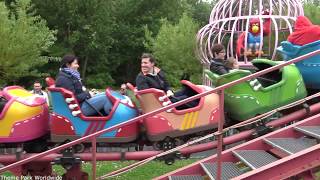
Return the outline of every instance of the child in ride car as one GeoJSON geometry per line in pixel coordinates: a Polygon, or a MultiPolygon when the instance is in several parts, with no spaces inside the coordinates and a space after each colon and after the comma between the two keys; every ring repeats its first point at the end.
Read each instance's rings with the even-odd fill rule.
{"type": "Polygon", "coordinates": [[[226,59],[224,65],[230,70],[228,71],[235,69],[239,69],[238,61],[233,57],[228,57],[230,58],[226,59]]]}

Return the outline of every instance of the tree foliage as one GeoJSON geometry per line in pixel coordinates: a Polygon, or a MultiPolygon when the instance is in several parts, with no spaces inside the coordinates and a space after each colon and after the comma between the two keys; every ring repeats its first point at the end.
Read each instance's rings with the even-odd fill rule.
{"type": "MultiPolygon", "coordinates": [[[[57,31],[56,38],[56,42],[50,47],[45,44],[40,46],[42,48],[42,55],[55,58],[47,59],[36,65],[31,68],[35,72],[44,72],[54,77],[58,74],[59,64],[59,58],[68,53],[72,53],[79,57],[80,61],[80,71],[86,85],[90,87],[101,88],[108,86],[118,85],[124,82],[133,82],[140,69],[140,63],[139,58],[142,53],[150,50],[144,47],[145,35],[146,24],[154,39],[157,35],[162,25],[162,19],[166,19],[168,24],[177,24],[185,11],[197,24],[203,25],[207,23],[210,13],[212,7],[210,3],[199,0],[89,0],[32,0],[35,12],[47,21],[49,29],[57,31]]],[[[35,79],[18,76],[12,70],[9,74],[17,77],[7,77],[5,81],[9,79],[17,79],[24,86],[35,79]]],[[[8,6],[12,2],[16,2],[16,0],[5,0],[7,7],[7,14],[10,15],[10,10],[15,11],[14,7],[8,6]]],[[[34,45],[38,43],[30,41],[25,41],[23,47],[32,47],[28,43],[34,45]]],[[[4,29],[10,27],[10,23],[2,24],[0,28],[4,29]]],[[[32,63],[26,63],[28,66],[38,61],[34,57],[32,63]]],[[[36,24],[43,21],[35,20],[32,24],[36,24]]],[[[171,48],[181,51],[179,46],[175,47],[171,48]]],[[[31,39],[27,33],[25,39],[31,39]]],[[[32,31],[33,37],[37,36],[32,31]]],[[[33,12],[32,8],[27,12],[33,12]]],[[[24,52],[19,50],[15,49],[15,51],[24,52]]],[[[6,8],[3,4],[1,8],[6,8]]],[[[36,29],[42,31],[40,27],[36,29]]],[[[0,21],[5,22],[2,18],[0,21]]],[[[19,52],[15,55],[19,56],[19,52]]]]}
{"type": "Polygon", "coordinates": [[[301,1],[305,4],[307,4],[311,5],[311,4],[315,6],[318,6],[319,8],[320,4],[320,0],[305,0],[301,1]]]}
{"type": "Polygon", "coordinates": [[[315,0],[311,1],[309,0],[304,3],[304,12],[305,16],[306,16],[314,23],[312,24],[316,24],[320,25],[320,18],[319,20],[320,14],[320,5],[319,0],[315,0]]]}
{"type": "MultiPolygon", "coordinates": [[[[210,4],[195,0],[110,0],[106,1],[96,0],[57,0],[53,1],[49,0],[33,0],[40,15],[46,19],[50,28],[58,30],[58,38],[57,42],[50,50],[50,56],[62,56],[66,53],[73,53],[80,57],[81,65],[81,73],[88,86],[99,88],[122,83],[128,81],[134,82],[135,77],[139,70],[140,63],[139,56],[146,51],[143,43],[145,40],[143,31],[146,24],[154,36],[158,34],[161,24],[161,19],[166,18],[168,22],[177,23],[182,16],[183,12],[187,11],[196,19],[200,21],[207,21],[210,12],[207,12],[210,8],[204,8],[210,4]],[[207,11],[206,13],[198,12],[203,10],[207,11]],[[207,18],[203,15],[207,14],[207,18]]],[[[50,72],[54,77],[58,68],[58,64],[53,62],[50,66],[50,72]],[[55,70],[51,70],[55,67],[55,70]]]]}
{"type": "Polygon", "coordinates": [[[168,79],[172,85],[177,86],[179,83],[180,78],[184,73],[188,73],[192,75],[192,82],[199,82],[201,75],[201,66],[199,62],[195,57],[194,53],[196,40],[195,36],[199,26],[196,22],[185,13],[176,25],[172,24],[165,19],[162,20],[161,26],[159,32],[155,38],[153,38],[151,32],[146,28],[146,39],[145,46],[152,51],[157,60],[160,67],[166,72],[168,79]]]}
{"type": "Polygon", "coordinates": [[[139,58],[143,52],[147,51],[144,46],[143,42],[145,41],[144,30],[145,25],[148,25],[149,30],[155,35],[157,34],[160,28],[162,18],[166,18],[170,22],[177,23],[188,5],[185,0],[120,0],[118,6],[117,12],[115,14],[118,24],[117,32],[112,36],[116,39],[111,50],[112,52],[110,57],[112,60],[112,77],[116,78],[117,84],[128,81],[133,82],[140,69],[140,62],[139,58]]]}
{"type": "MultiPolygon", "coordinates": [[[[57,0],[53,1],[49,0],[33,0],[36,6],[39,14],[47,19],[50,28],[58,30],[58,41],[51,49],[50,56],[57,56],[61,57],[66,54],[71,53],[76,55],[80,58],[82,78],[86,79],[90,78],[93,79],[86,84],[93,85],[101,88],[114,82],[107,70],[110,69],[110,65],[108,55],[114,41],[112,35],[116,29],[116,23],[115,19],[112,15],[114,11],[115,1],[88,0],[57,0]],[[100,74],[96,72],[102,72],[100,74]]],[[[52,62],[51,67],[55,67],[51,72],[53,77],[58,71],[59,64],[52,62]]]]}
{"type": "Polygon", "coordinates": [[[12,3],[8,8],[4,2],[0,2],[0,35],[1,39],[0,44],[0,84],[9,84],[16,83],[21,77],[32,76],[39,76],[42,74],[35,68],[40,65],[47,63],[47,58],[41,56],[42,52],[47,51],[50,46],[55,42],[55,31],[50,30],[46,25],[46,21],[39,16],[34,15],[34,12],[29,0],[19,0],[15,3],[12,3]]]}

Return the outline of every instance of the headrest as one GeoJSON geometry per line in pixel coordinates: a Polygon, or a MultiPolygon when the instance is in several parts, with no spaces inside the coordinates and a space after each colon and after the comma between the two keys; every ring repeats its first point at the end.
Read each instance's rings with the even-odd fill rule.
{"type": "Polygon", "coordinates": [[[114,104],[115,104],[117,100],[117,99],[112,93],[110,88],[107,88],[105,92],[107,97],[109,98],[113,105],[114,104]]]}
{"type": "Polygon", "coordinates": [[[53,78],[49,77],[45,78],[46,83],[48,87],[55,87],[55,80],[53,78]]]}
{"type": "Polygon", "coordinates": [[[188,86],[189,87],[198,93],[202,93],[203,91],[203,89],[194,84],[189,81],[185,80],[181,80],[180,82],[184,85],[188,86]]]}
{"type": "Polygon", "coordinates": [[[282,41],[281,44],[281,46],[277,48],[278,51],[291,57],[296,56],[296,55],[300,50],[301,46],[297,45],[295,45],[291,43],[288,41],[282,41]]]}
{"type": "Polygon", "coordinates": [[[219,75],[214,73],[207,69],[205,69],[204,72],[207,77],[211,80],[214,85],[217,85],[218,80],[220,76],[219,75]]]}
{"type": "Polygon", "coordinates": [[[126,83],[126,85],[130,90],[134,92],[138,90],[130,83],[126,83]]]}

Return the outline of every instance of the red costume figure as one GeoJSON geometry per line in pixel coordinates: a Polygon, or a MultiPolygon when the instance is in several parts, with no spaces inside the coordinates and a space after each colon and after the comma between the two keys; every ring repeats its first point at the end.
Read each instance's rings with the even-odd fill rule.
{"type": "Polygon", "coordinates": [[[318,25],[313,25],[312,23],[307,17],[303,16],[299,16],[296,21],[294,29],[294,32],[290,34],[287,40],[293,44],[302,46],[304,45],[315,41],[320,40],[320,26],[318,25]]]}
{"type": "MultiPolygon", "coordinates": [[[[263,54],[263,51],[259,51],[260,41],[261,39],[260,34],[261,30],[262,30],[264,36],[266,36],[270,34],[270,28],[271,22],[270,18],[266,19],[264,23],[263,24],[263,29],[261,29],[260,24],[260,22],[259,18],[251,18],[249,24],[250,24],[249,27],[247,39],[248,48],[245,51],[245,39],[246,33],[244,32],[240,35],[237,41],[237,55],[240,56],[241,56],[242,52],[247,56],[249,56],[263,54]],[[253,55],[252,49],[255,48],[255,52],[253,55]]],[[[269,14],[269,12],[264,10],[263,15],[265,15],[269,14]]]]}

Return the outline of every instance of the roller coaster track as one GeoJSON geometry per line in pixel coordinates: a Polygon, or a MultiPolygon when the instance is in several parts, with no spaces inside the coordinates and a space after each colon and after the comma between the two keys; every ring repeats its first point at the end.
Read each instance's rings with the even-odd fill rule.
{"type": "MultiPolygon", "coordinates": [[[[299,174],[305,179],[315,179],[315,176],[309,171],[316,167],[320,166],[320,144],[318,144],[320,137],[320,114],[318,114],[289,126],[250,141],[222,152],[220,160],[222,167],[221,179],[285,179],[299,174]]],[[[217,154],[190,165],[154,179],[159,180],[164,180],[166,179],[175,180],[179,179],[183,180],[187,180],[192,178],[197,179],[205,179],[205,177],[209,177],[211,179],[219,179],[216,172],[218,159],[217,154]]]]}
{"type": "MultiPolygon", "coordinates": [[[[21,174],[25,170],[28,165],[36,163],[40,163],[49,162],[49,165],[53,157],[60,151],[86,141],[90,141],[92,144],[91,157],[86,153],[87,159],[92,161],[92,178],[96,180],[96,165],[97,157],[100,159],[104,159],[98,157],[96,151],[96,137],[97,137],[107,132],[138,121],[145,118],[158,114],[162,112],[191,101],[205,96],[212,93],[216,93],[220,94],[220,109],[222,116],[224,113],[223,105],[224,99],[224,89],[240,83],[262,75],[290,64],[303,60],[312,56],[320,54],[320,50],[315,51],[283,63],[277,65],[242,78],[218,87],[200,94],[190,97],[186,99],[169,105],[148,113],[142,115],[134,118],[130,120],[105,129],[62,145],[41,153],[33,155],[22,156],[15,160],[16,162],[10,164],[10,163],[0,161],[0,163],[8,164],[0,169],[0,174],[6,171],[11,170],[15,170],[19,169],[21,174]]],[[[223,162],[221,161],[224,157],[224,154],[222,154],[223,141],[223,130],[224,116],[219,120],[218,131],[211,135],[216,135],[218,139],[217,144],[211,147],[217,147],[217,156],[216,154],[217,161],[216,165],[217,179],[221,178],[223,174],[224,166],[223,162]]],[[[71,172],[74,169],[70,169],[70,177],[75,177],[77,171],[71,172]]],[[[155,155],[161,153],[156,151],[156,154],[151,154],[145,156],[153,156],[149,158],[159,157],[155,155]]],[[[188,144],[180,146],[179,149],[185,148],[187,149],[188,144]]],[[[247,137],[251,135],[247,132],[247,134],[243,135],[247,137]]],[[[191,153],[190,148],[188,153],[191,153]]],[[[85,156],[81,157],[85,159],[85,156]]],[[[302,153],[300,151],[299,155],[302,153]]],[[[282,120],[286,121],[287,119],[282,120]]],[[[306,153],[308,152],[302,151],[306,153]]]]}

